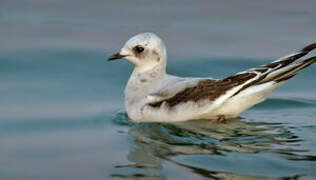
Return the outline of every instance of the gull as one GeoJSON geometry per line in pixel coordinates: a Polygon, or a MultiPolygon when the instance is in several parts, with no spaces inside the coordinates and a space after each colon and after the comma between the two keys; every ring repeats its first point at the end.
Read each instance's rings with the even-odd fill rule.
{"type": "Polygon", "coordinates": [[[298,52],[279,59],[270,63],[246,70],[222,79],[204,78],[182,77],[171,75],[166,72],[167,58],[167,52],[164,43],[156,34],[147,32],[135,35],[125,43],[119,52],[109,57],[107,61],[112,61],[118,59],[125,59],[134,64],[134,69],[125,88],[125,105],[126,111],[130,119],[137,122],[175,122],[202,119],[211,119],[221,121],[231,118],[239,117],[241,113],[264,100],[267,94],[290,79],[295,76],[298,71],[316,62],[316,56],[306,55],[311,51],[316,48],[316,43],[308,45],[298,52]]]}

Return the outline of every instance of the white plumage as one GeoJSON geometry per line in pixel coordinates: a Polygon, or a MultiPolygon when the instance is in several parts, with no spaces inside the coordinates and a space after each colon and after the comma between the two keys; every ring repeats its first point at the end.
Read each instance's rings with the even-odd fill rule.
{"type": "Polygon", "coordinates": [[[165,46],[161,39],[156,35],[152,33],[143,33],[135,36],[126,42],[120,52],[110,57],[109,60],[124,58],[136,65],[125,89],[125,105],[128,116],[134,121],[155,122],[169,122],[184,121],[198,119],[213,119],[222,120],[237,117],[244,111],[256,104],[263,101],[266,95],[277,87],[291,78],[300,70],[308,66],[316,61],[316,57],[306,57],[306,55],[316,47],[315,43],[305,47],[301,51],[279,59],[269,64],[250,69],[236,74],[220,80],[215,80],[211,78],[184,78],[166,74],[167,55],[165,46]]]}

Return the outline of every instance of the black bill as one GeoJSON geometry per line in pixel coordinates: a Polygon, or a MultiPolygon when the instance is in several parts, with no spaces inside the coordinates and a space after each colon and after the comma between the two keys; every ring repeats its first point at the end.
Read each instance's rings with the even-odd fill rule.
{"type": "Polygon", "coordinates": [[[108,61],[112,61],[118,59],[124,58],[126,55],[122,55],[119,53],[117,53],[113,55],[108,58],[108,61]]]}

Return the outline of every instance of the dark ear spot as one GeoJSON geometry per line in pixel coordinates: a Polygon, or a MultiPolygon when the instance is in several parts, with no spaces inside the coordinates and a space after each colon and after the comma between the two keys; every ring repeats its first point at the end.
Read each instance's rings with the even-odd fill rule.
{"type": "Polygon", "coordinates": [[[153,50],[153,54],[158,62],[160,61],[160,56],[156,50],[153,50]]]}
{"type": "Polygon", "coordinates": [[[142,79],[139,81],[143,83],[147,82],[147,79],[142,79]]]}

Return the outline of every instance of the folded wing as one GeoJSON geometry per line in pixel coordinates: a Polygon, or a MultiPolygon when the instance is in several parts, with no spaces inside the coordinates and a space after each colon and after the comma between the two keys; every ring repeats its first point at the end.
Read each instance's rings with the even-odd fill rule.
{"type": "Polygon", "coordinates": [[[178,85],[170,86],[155,93],[151,96],[160,98],[153,98],[152,102],[148,103],[149,106],[156,108],[165,105],[171,108],[177,105],[191,101],[210,100],[215,109],[228,99],[236,95],[250,87],[270,82],[280,83],[290,79],[300,70],[316,62],[316,56],[303,59],[309,52],[316,48],[316,43],[308,45],[300,51],[296,53],[279,59],[269,64],[264,65],[244,71],[220,80],[206,79],[200,79],[187,86],[185,84],[185,80],[181,86],[178,85]],[[173,89],[178,89],[174,91],[173,89]]]}

